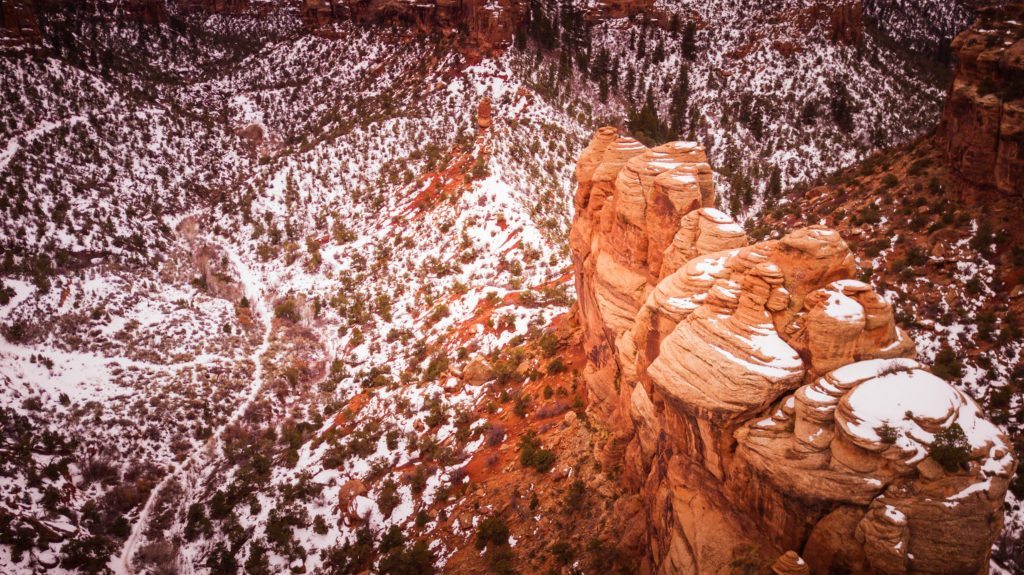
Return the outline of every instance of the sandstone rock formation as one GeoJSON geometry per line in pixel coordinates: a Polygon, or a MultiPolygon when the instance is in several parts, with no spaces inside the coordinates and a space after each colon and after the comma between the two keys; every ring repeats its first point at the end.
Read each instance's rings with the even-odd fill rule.
{"type": "Polygon", "coordinates": [[[490,98],[486,97],[480,100],[477,110],[477,123],[478,127],[485,130],[491,126],[491,113],[492,107],[490,98]]]}
{"type": "Polygon", "coordinates": [[[404,2],[389,0],[303,0],[302,17],[308,28],[319,29],[334,21],[350,20],[363,23],[380,23],[405,24],[418,33],[426,34],[439,33],[443,36],[456,38],[471,50],[486,53],[502,47],[511,42],[516,24],[522,20],[526,4],[513,0],[428,0],[421,2],[404,2]]]}
{"type": "Polygon", "coordinates": [[[628,17],[650,10],[654,5],[654,0],[598,0],[593,6],[593,17],[604,19],[608,19],[628,17]]]}
{"type": "Polygon", "coordinates": [[[15,45],[30,42],[35,42],[41,38],[41,29],[31,0],[0,0],[0,45],[15,45]]]}
{"type": "Polygon", "coordinates": [[[858,43],[863,33],[863,0],[844,0],[833,4],[830,22],[830,29],[831,37],[834,42],[840,42],[850,44],[858,43]]]}
{"type": "Polygon", "coordinates": [[[164,0],[126,0],[123,4],[125,18],[130,21],[151,25],[166,22],[168,18],[167,6],[164,0]]]}
{"type": "Polygon", "coordinates": [[[176,0],[180,9],[187,13],[202,13],[232,15],[240,15],[246,13],[250,8],[250,0],[176,0]]]}
{"type": "Polygon", "coordinates": [[[857,280],[854,257],[838,233],[819,225],[793,231],[782,238],[750,245],[741,227],[716,209],[712,175],[701,147],[677,141],[650,149],[610,128],[600,128],[577,163],[576,216],[570,237],[578,292],[578,315],[588,361],[583,372],[591,398],[591,410],[608,430],[608,439],[597,455],[604,468],[617,469],[647,516],[645,573],[726,573],[738,561],[759,561],[779,573],[873,572],[878,573],[977,573],[987,570],[989,547],[1001,530],[1003,498],[1016,465],[1005,439],[968,398],[913,360],[914,344],[894,322],[892,307],[869,286],[857,280]],[[956,450],[967,459],[955,464],[932,452],[962,429],[956,450]]]}
{"type": "Polygon", "coordinates": [[[943,129],[946,135],[947,153],[952,166],[961,176],[975,184],[997,188],[1002,193],[1024,195],[1024,4],[987,8],[978,22],[955,38],[952,45],[959,63],[943,115],[943,129]]]}

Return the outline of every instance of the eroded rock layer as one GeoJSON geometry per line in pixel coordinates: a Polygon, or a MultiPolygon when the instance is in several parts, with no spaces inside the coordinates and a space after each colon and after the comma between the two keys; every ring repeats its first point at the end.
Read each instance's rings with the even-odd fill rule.
{"type": "Polygon", "coordinates": [[[40,25],[31,0],[1,0],[0,5],[0,45],[25,43],[38,41],[41,37],[40,25]]]}
{"type": "Polygon", "coordinates": [[[947,154],[952,166],[961,176],[975,184],[994,187],[1004,193],[1024,195],[1024,4],[987,8],[978,22],[955,38],[952,45],[959,63],[943,115],[943,127],[947,136],[947,154]]]}
{"type": "Polygon", "coordinates": [[[591,398],[591,410],[610,432],[598,455],[603,468],[615,470],[637,495],[623,505],[640,506],[647,514],[645,573],[728,573],[738,564],[771,565],[776,572],[975,573],[987,571],[989,548],[1002,527],[1002,501],[1016,464],[1004,438],[979,412],[973,401],[914,361],[914,344],[894,322],[892,307],[867,284],[857,280],[853,255],[838,233],[819,225],[793,231],[780,239],[750,244],[742,228],[714,207],[715,185],[702,147],[677,141],[650,149],[610,128],[601,128],[578,160],[576,215],[570,238],[578,292],[578,312],[588,361],[583,373],[591,398]]]}
{"type": "Polygon", "coordinates": [[[314,29],[322,27],[336,20],[350,20],[365,23],[385,23],[400,22],[411,26],[413,30],[427,34],[437,32],[445,36],[458,37],[482,52],[489,52],[509,44],[513,37],[515,25],[524,17],[526,7],[524,3],[513,0],[428,0],[417,2],[401,0],[303,0],[302,14],[307,26],[314,29]]]}

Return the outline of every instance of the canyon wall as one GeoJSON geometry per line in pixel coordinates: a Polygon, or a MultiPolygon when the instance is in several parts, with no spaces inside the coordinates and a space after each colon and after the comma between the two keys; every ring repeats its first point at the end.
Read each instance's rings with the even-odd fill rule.
{"type": "Polygon", "coordinates": [[[7,45],[15,45],[24,43],[35,42],[41,38],[41,29],[31,0],[0,0],[0,46],[7,45]]]}
{"type": "Polygon", "coordinates": [[[751,244],[742,228],[716,208],[713,177],[703,149],[693,143],[674,142],[650,149],[608,127],[599,129],[577,163],[576,214],[570,237],[587,365],[583,374],[590,396],[590,410],[608,434],[597,456],[603,468],[620,478],[635,495],[622,506],[644,508],[647,524],[642,573],[734,573],[739,566],[774,563],[778,573],[987,573],[989,549],[1002,528],[1002,503],[1016,464],[1006,438],[982,416],[974,401],[914,361],[914,344],[894,322],[892,307],[857,275],[853,254],[837,233],[820,225],[794,230],[779,239],[751,244]]]}
{"type": "Polygon", "coordinates": [[[979,21],[956,37],[952,45],[958,63],[949,98],[943,113],[943,130],[946,136],[948,157],[953,168],[964,178],[977,185],[993,188],[1005,194],[1024,195],[1024,3],[1010,6],[995,7],[983,10],[979,21]]]}
{"type": "Polygon", "coordinates": [[[405,2],[397,0],[303,0],[302,16],[309,29],[319,30],[333,21],[350,20],[361,23],[399,23],[411,26],[416,32],[425,33],[439,32],[446,37],[458,37],[466,42],[466,46],[484,54],[512,43],[515,26],[525,17],[526,3],[516,0],[428,0],[421,2],[405,2]]]}

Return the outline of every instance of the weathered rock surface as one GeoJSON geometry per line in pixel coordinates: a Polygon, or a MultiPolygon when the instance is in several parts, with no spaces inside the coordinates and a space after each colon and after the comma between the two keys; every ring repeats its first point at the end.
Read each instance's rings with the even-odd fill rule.
{"type": "Polygon", "coordinates": [[[831,37],[834,42],[840,42],[851,44],[859,42],[863,32],[863,2],[859,0],[844,0],[835,3],[832,8],[830,23],[830,29],[831,37]]]}
{"type": "Polygon", "coordinates": [[[32,0],[1,0],[0,5],[0,45],[34,42],[41,38],[41,31],[38,19],[34,10],[32,0]]]}
{"type": "Polygon", "coordinates": [[[307,26],[313,29],[324,27],[333,21],[350,20],[363,23],[405,24],[417,33],[428,34],[436,33],[463,41],[466,47],[483,53],[490,52],[505,46],[512,41],[515,26],[524,16],[525,4],[512,0],[428,0],[421,2],[406,2],[386,0],[303,0],[302,15],[307,26]]]}
{"type": "Polygon", "coordinates": [[[601,128],[578,160],[576,216],[570,237],[578,292],[577,311],[588,361],[582,373],[591,396],[591,410],[610,434],[597,455],[603,466],[622,470],[621,479],[636,492],[646,513],[644,573],[727,573],[738,559],[762,561],[777,573],[873,572],[878,573],[975,573],[987,570],[989,547],[1001,530],[1003,498],[1016,465],[1005,440],[971,400],[913,360],[914,344],[894,322],[892,307],[867,284],[856,280],[853,255],[839,234],[821,225],[795,230],[780,239],[750,245],[742,229],[714,206],[714,186],[703,150],[694,144],[675,142],[650,149],[610,128],[601,128]],[[946,469],[930,455],[937,436],[950,433],[956,423],[964,432],[971,459],[967,467],[946,469]]]}
{"type": "Polygon", "coordinates": [[[598,18],[620,18],[633,16],[649,10],[654,6],[654,0],[599,0],[594,3],[592,16],[598,18]]]}
{"type": "Polygon", "coordinates": [[[168,15],[167,6],[164,0],[125,0],[123,3],[124,15],[127,20],[150,25],[159,24],[168,20],[168,15]]]}
{"type": "Polygon", "coordinates": [[[195,13],[197,12],[213,14],[234,15],[240,15],[245,13],[250,10],[251,6],[250,0],[176,0],[177,4],[183,11],[195,13]]]}
{"type": "Polygon", "coordinates": [[[952,166],[961,176],[975,184],[993,187],[1006,194],[1024,195],[1024,4],[984,9],[979,21],[954,39],[952,46],[957,58],[958,66],[943,115],[943,130],[946,134],[947,154],[952,166]]]}

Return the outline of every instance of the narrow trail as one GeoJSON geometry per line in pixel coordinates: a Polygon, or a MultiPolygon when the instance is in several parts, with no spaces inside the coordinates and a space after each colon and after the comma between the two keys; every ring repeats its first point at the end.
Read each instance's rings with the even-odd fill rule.
{"type": "MultiPolygon", "coordinates": [[[[150,493],[146,502],[132,526],[132,530],[119,555],[112,557],[108,566],[117,575],[135,575],[132,559],[143,539],[143,533],[153,512],[157,494],[170,482],[184,478],[186,489],[199,478],[199,470],[208,464],[208,455],[213,453],[223,429],[241,417],[254,399],[262,383],[263,369],[261,359],[269,349],[272,324],[272,316],[262,278],[251,270],[234,250],[218,241],[217,246],[222,249],[240,277],[253,312],[258,318],[264,330],[261,343],[250,356],[254,369],[246,395],[223,425],[218,428],[206,442],[195,447],[186,459],[175,467],[150,493]]],[[[178,571],[184,575],[191,572],[189,561],[183,561],[181,566],[187,570],[178,571]]]]}

